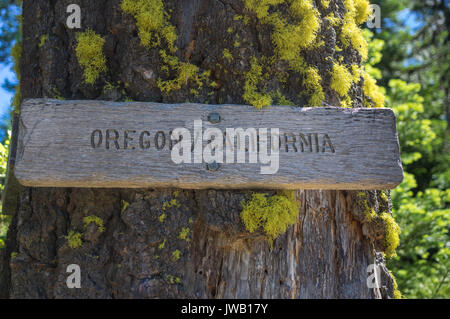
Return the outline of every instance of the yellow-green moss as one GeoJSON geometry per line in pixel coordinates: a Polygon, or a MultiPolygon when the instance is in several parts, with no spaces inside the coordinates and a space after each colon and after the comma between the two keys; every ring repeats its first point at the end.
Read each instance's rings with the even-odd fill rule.
{"type": "Polygon", "coordinates": [[[295,105],[292,101],[288,100],[280,91],[281,90],[278,90],[270,95],[275,102],[276,100],[276,105],[286,106],[290,106],[295,105]]]}
{"type": "Polygon", "coordinates": [[[391,271],[389,270],[390,275],[393,281],[393,295],[394,299],[402,299],[403,297],[399,289],[398,290],[398,285],[395,277],[391,271]]]}
{"type": "Polygon", "coordinates": [[[159,222],[163,223],[166,217],[166,214],[165,213],[161,214],[158,218],[159,222]]]}
{"type": "Polygon", "coordinates": [[[65,100],[64,97],[61,96],[61,94],[56,87],[53,87],[52,89],[53,97],[54,99],[61,100],[65,100]]]}
{"type": "Polygon", "coordinates": [[[344,4],[346,9],[346,13],[344,19],[341,31],[341,40],[343,44],[347,47],[351,47],[359,52],[363,60],[366,60],[368,56],[368,46],[367,42],[364,37],[362,31],[358,26],[360,24],[365,21],[370,13],[366,8],[366,4],[367,0],[344,0],[344,4]]]}
{"type": "Polygon", "coordinates": [[[131,15],[136,19],[136,23],[138,30],[138,34],[142,45],[146,47],[155,47],[161,45],[161,39],[165,40],[167,45],[172,53],[176,51],[174,43],[177,38],[175,27],[170,24],[168,14],[164,8],[163,0],[123,0],[121,4],[121,9],[126,13],[131,15]]]}
{"type": "Polygon", "coordinates": [[[170,284],[181,284],[181,279],[180,277],[176,277],[170,274],[166,276],[167,280],[170,284]]]}
{"type": "Polygon", "coordinates": [[[99,232],[101,232],[101,233],[105,231],[105,227],[104,226],[103,221],[100,217],[91,215],[93,216],[87,216],[83,218],[84,225],[85,229],[92,223],[94,223],[98,228],[99,232]]]}
{"type": "Polygon", "coordinates": [[[367,194],[364,192],[358,192],[357,196],[358,198],[358,203],[362,209],[365,216],[366,221],[369,222],[373,221],[377,216],[376,212],[375,212],[374,208],[370,207],[367,198],[367,194]]]}
{"type": "Polygon", "coordinates": [[[181,254],[180,250],[176,250],[172,252],[172,259],[175,261],[179,259],[180,259],[181,254]]]}
{"type": "Polygon", "coordinates": [[[385,99],[385,98],[384,94],[382,90],[378,85],[377,87],[376,81],[373,77],[366,73],[363,76],[364,80],[363,91],[366,98],[364,101],[365,106],[367,107],[371,107],[380,108],[384,107],[385,99]]]}
{"type": "Polygon", "coordinates": [[[362,24],[367,21],[368,18],[371,12],[369,0],[352,0],[354,1],[355,11],[355,18],[356,22],[358,25],[362,24]]]}
{"type": "Polygon", "coordinates": [[[380,191],[380,198],[386,203],[388,203],[389,199],[388,201],[388,195],[387,197],[386,191],[380,191]]]}
{"type": "MultiPolygon", "coordinates": [[[[118,90],[120,87],[120,80],[115,86],[114,84],[107,81],[104,87],[103,88],[103,93],[106,93],[112,91],[118,90]]],[[[124,93],[123,91],[122,93],[124,93]]]]}
{"type": "Polygon", "coordinates": [[[20,62],[22,54],[22,43],[21,41],[17,41],[11,49],[11,57],[13,58],[14,66],[13,68],[15,73],[19,80],[20,78],[20,62]]]}
{"type": "Polygon", "coordinates": [[[48,40],[49,39],[49,35],[47,34],[43,35],[40,38],[40,40],[39,47],[42,48],[48,40]]]}
{"type": "Polygon", "coordinates": [[[122,200],[122,206],[121,211],[122,213],[126,210],[129,205],[129,203],[127,202],[128,201],[122,200]]]}
{"type": "MultiPolygon", "coordinates": [[[[158,79],[158,86],[161,91],[167,94],[172,91],[181,89],[183,85],[186,85],[190,82],[196,85],[198,89],[201,89],[205,84],[213,88],[217,87],[218,84],[208,78],[212,75],[210,70],[201,72],[199,68],[193,64],[179,61],[178,57],[167,54],[165,50],[160,50],[160,56],[163,60],[163,64],[160,69],[169,76],[171,72],[176,73],[176,78],[169,80],[158,79]]],[[[195,95],[199,93],[197,89],[191,89],[191,92],[195,95]]]]}
{"type": "Polygon", "coordinates": [[[17,78],[19,82],[15,89],[15,94],[12,103],[15,112],[18,113],[20,108],[21,99],[20,80],[21,76],[20,69],[20,62],[22,54],[22,43],[21,41],[17,41],[11,49],[11,56],[13,59],[14,66],[13,68],[17,78]]]}
{"type": "Polygon", "coordinates": [[[396,249],[399,245],[400,241],[399,237],[400,233],[400,228],[391,215],[387,213],[383,213],[378,216],[384,221],[385,229],[385,252],[386,258],[392,258],[397,256],[396,249]]]}
{"type": "Polygon", "coordinates": [[[352,79],[353,83],[358,84],[361,80],[364,74],[364,72],[363,68],[355,64],[354,63],[351,67],[352,79]]]}
{"type": "Polygon", "coordinates": [[[165,64],[161,69],[168,74],[171,70],[176,72],[177,74],[176,78],[169,80],[163,81],[162,79],[158,79],[158,86],[160,90],[166,93],[170,93],[172,91],[181,89],[182,85],[188,83],[188,81],[194,79],[194,80],[198,79],[197,75],[199,70],[199,68],[193,64],[182,62],[175,56],[168,55],[165,50],[160,50],[160,55],[162,59],[165,64]]]}
{"type": "Polygon", "coordinates": [[[325,96],[323,90],[321,82],[322,82],[322,79],[317,68],[309,66],[304,70],[300,71],[304,76],[303,84],[305,87],[310,97],[309,102],[308,101],[309,106],[321,106],[323,101],[325,100],[325,96]]]}
{"type": "Polygon", "coordinates": [[[262,19],[267,17],[269,14],[269,7],[275,5],[280,4],[284,2],[284,0],[245,0],[244,3],[246,8],[254,13],[258,19],[262,19]]]}
{"type": "Polygon", "coordinates": [[[322,7],[325,9],[328,9],[330,4],[330,0],[321,0],[322,7]]]}
{"type": "Polygon", "coordinates": [[[243,201],[242,204],[243,209],[241,213],[241,218],[247,230],[252,233],[261,228],[265,233],[270,243],[275,239],[286,231],[288,227],[294,224],[297,220],[299,212],[299,205],[295,196],[295,192],[291,191],[286,191],[272,196],[262,193],[254,193],[248,201],[243,201]]]}
{"type": "Polygon", "coordinates": [[[11,259],[15,259],[17,257],[18,253],[16,252],[11,252],[10,257],[11,259]]]}
{"type": "Polygon", "coordinates": [[[243,21],[245,25],[248,25],[250,21],[249,17],[240,15],[235,15],[233,18],[234,21],[243,21]]]}
{"type": "Polygon", "coordinates": [[[188,236],[190,232],[190,228],[188,227],[183,227],[179,234],[179,238],[188,242],[191,240],[188,237],[188,236]]]}
{"type": "Polygon", "coordinates": [[[85,32],[79,33],[77,37],[76,53],[79,64],[84,68],[84,73],[85,83],[90,84],[94,84],[97,79],[101,73],[107,71],[106,59],[103,53],[103,48],[105,41],[100,35],[96,34],[93,30],[90,29],[85,32]]]}
{"type": "Polygon", "coordinates": [[[68,235],[68,236],[64,237],[68,240],[68,244],[70,248],[74,249],[82,246],[82,234],[78,232],[70,231],[68,235]]]}
{"type": "MultiPolygon", "coordinates": [[[[322,86],[322,80],[317,69],[306,64],[300,54],[302,50],[306,50],[315,47],[323,45],[324,41],[317,41],[317,35],[320,28],[320,14],[312,0],[246,0],[244,3],[247,10],[252,13],[254,17],[259,23],[271,25],[273,30],[271,37],[274,47],[275,55],[274,59],[283,60],[289,63],[290,69],[303,75],[303,84],[306,89],[306,93],[309,105],[321,106],[325,98],[322,86]],[[271,9],[279,5],[288,6],[288,14],[286,15],[276,12],[271,13],[271,9]]],[[[256,87],[258,83],[255,79],[253,75],[257,75],[259,70],[254,61],[252,61],[252,67],[246,78],[246,89],[244,93],[244,100],[258,108],[271,104],[271,94],[263,93],[257,91],[256,87]]]]}
{"type": "Polygon", "coordinates": [[[274,29],[272,39],[277,53],[280,58],[289,62],[295,59],[298,55],[300,50],[307,48],[313,44],[317,37],[317,34],[320,28],[320,15],[318,11],[314,6],[312,0],[293,0],[289,6],[289,12],[294,22],[288,23],[286,19],[282,17],[279,13],[274,13],[267,17],[265,20],[273,25],[274,29]]]}
{"type": "Polygon", "coordinates": [[[177,199],[172,199],[172,200],[164,202],[163,201],[162,210],[164,211],[170,208],[175,207],[177,208],[181,207],[177,199]]]}
{"type": "Polygon", "coordinates": [[[224,49],[223,52],[223,57],[229,62],[233,61],[233,57],[231,53],[228,49],[224,49]]]}
{"type": "Polygon", "coordinates": [[[170,284],[174,284],[175,282],[175,278],[174,276],[169,274],[169,275],[166,276],[166,278],[169,283],[170,284]]]}
{"type": "Polygon", "coordinates": [[[245,75],[244,93],[243,98],[246,102],[254,106],[259,109],[263,108],[272,104],[272,99],[270,95],[265,93],[258,92],[258,85],[261,80],[262,76],[262,67],[258,62],[257,58],[253,57],[251,61],[251,66],[249,71],[245,75]]]}
{"type": "Polygon", "coordinates": [[[345,97],[348,93],[352,85],[353,77],[346,67],[347,66],[335,62],[331,74],[331,85],[330,83],[331,88],[337,92],[341,97],[345,97]]]}
{"type": "Polygon", "coordinates": [[[330,12],[326,17],[326,19],[330,22],[333,27],[336,27],[342,23],[342,20],[339,18],[335,16],[333,12],[330,12]]]}
{"type": "Polygon", "coordinates": [[[175,77],[171,79],[166,79],[158,78],[157,84],[162,93],[168,94],[173,91],[180,90],[182,86],[192,82],[197,85],[196,89],[193,88],[189,91],[194,95],[198,95],[198,90],[202,88],[205,83],[215,88],[214,82],[207,79],[204,72],[200,72],[199,67],[187,62],[181,62],[178,57],[174,55],[177,50],[175,43],[177,36],[176,28],[170,22],[170,17],[164,8],[164,4],[162,0],[122,0],[121,7],[124,12],[131,15],[135,18],[141,43],[144,47],[163,47],[162,39],[165,41],[169,54],[164,50],[160,50],[160,56],[163,62],[161,66],[161,71],[165,73],[167,77],[172,77],[175,73],[175,77]]]}
{"type": "Polygon", "coordinates": [[[161,250],[165,248],[166,240],[164,240],[158,247],[159,250],[161,250]]]}
{"type": "Polygon", "coordinates": [[[1,238],[0,241],[0,249],[1,249],[5,248],[5,244],[3,240],[1,238]]]}
{"type": "MultiPolygon", "coordinates": [[[[366,218],[366,222],[374,224],[377,228],[382,227],[384,231],[384,249],[383,253],[385,254],[386,258],[392,258],[396,256],[396,249],[399,245],[400,241],[399,236],[401,231],[399,225],[395,221],[391,214],[384,212],[377,214],[374,209],[370,207],[368,202],[366,192],[360,192],[357,194],[358,200],[358,204],[362,209],[364,213],[366,218]]],[[[383,201],[388,202],[387,194],[382,194],[381,197],[383,201]]]]}

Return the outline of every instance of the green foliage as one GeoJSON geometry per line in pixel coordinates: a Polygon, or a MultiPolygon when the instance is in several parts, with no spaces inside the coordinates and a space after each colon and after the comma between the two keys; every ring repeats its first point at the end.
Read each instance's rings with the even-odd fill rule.
{"type": "Polygon", "coordinates": [[[383,22],[383,28],[375,33],[376,38],[381,40],[385,43],[382,53],[382,58],[377,67],[383,71],[383,77],[380,81],[382,85],[387,86],[392,79],[400,79],[408,83],[420,83],[420,90],[416,93],[423,98],[424,111],[419,118],[431,121],[431,130],[437,135],[432,144],[432,152],[422,153],[421,158],[408,165],[407,170],[415,175],[418,184],[417,189],[423,191],[429,187],[434,187],[444,190],[450,188],[450,115],[450,76],[450,43],[449,39],[450,21],[450,5],[449,1],[395,0],[372,0],[383,8],[383,17],[390,20],[383,22]]]}
{"type": "Polygon", "coordinates": [[[287,192],[283,192],[277,195],[269,196],[263,193],[254,193],[248,201],[243,201],[242,204],[243,209],[241,213],[241,218],[247,230],[252,233],[260,228],[264,231],[270,242],[272,244],[273,240],[285,232],[289,226],[293,225],[297,220],[299,212],[299,205],[295,197],[295,193],[291,191],[287,192]]]}
{"type": "Polygon", "coordinates": [[[406,173],[403,183],[396,189],[392,193],[394,215],[402,229],[401,244],[397,251],[398,257],[389,262],[389,267],[395,273],[400,289],[407,298],[448,298],[450,294],[449,274],[450,268],[450,249],[449,244],[450,214],[450,190],[441,190],[434,188],[429,188],[424,191],[415,194],[412,190],[418,186],[412,174],[406,173]]]}
{"type": "Polygon", "coordinates": [[[419,83],[408,83],[402,80],[397,79],[393,79],[389,81],[387,101],[388,106],[392,107],[398,119],[398,130],[399,138],[401,143],[402,157],[403,164],[407,166],[421,159],[424,154],[431,154],[436,134],[432,127],[432,121],[426,118],[423,102],[424,100],[419,94],[421,87],[419,83]]]}
{"type": "MultiPolygon", "coordinates": [[[[375,34],[376,38],[369,41],[369,57],[366,69],[370,75],[386,85],[386,105],[395,111],[397,118],[397,124],[405,175],[403,183],[396,189],[392,191],[393,215],[401,228],[400,245],[396,251],[397,256],[388,261],[388,266],[396,276],[396,283],[406,298],[448,298],[450,294],[449,274],[450,266],[449,258],[450,252],[448,232],[450,228],[449,189],[449,167],[450,159],[444,145],[446,125],[446,118],[441,115],[445,112],[436,105],[442,102],[436,85],[430,85],[429,79],[438,79],[431,74],[421,73],[421,77],[409,77],[401,60],[407,59],[403,45],[412,38],[408,33],[383,28],[383,32],[375,34]],[[409,82],[413,78],[421,83],[409,82]]],[[[400,10],[406,2],[399,7],[399,2],[388,1],[381,3],[384,13],[394,18],[396,14],[385,9],[400,10]]],[[[435,61],[423,61],[425,69],[435,61]]],[[[366,37],[370,39],[375,35],[367,30],[366,37]]],[[[408,46],[417,46],[420,42],[408,42],[408,46]]],[[[400,295],[397,288],[395,292],[396,298],[400,295]]]]}

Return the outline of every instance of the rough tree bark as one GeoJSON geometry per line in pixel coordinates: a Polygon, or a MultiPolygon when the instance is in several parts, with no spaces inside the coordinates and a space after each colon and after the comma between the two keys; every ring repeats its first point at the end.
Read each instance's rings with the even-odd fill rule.
{"type": "MultiPolygon", "coordinates": [[[[8,236],[6,250],[1,251],[0,296],[6,298],[258,298],[360,298],[393,297],[393,284],[380,255],[383,237],[366,223],[364,209],[358,202],[358,193],[350,191],[296,191],[300,207],[298,222],[274,242],[272,250],[262,233],[248,234],[240,219],[241,203],[250,193],[242,191],[141,189],[135,190],[22,188],[8,236]],[[375,290],[367,288],[367,265],[379,262],[383,270],[383,288],[375,290]],[[82,289],[68,289],[66,285],[66,266],[77,263],[82,269],[82,289]],[[93,223],[85,230],[82,218],[93,215],[101,217],[106,231],[100,232],[93,223]],[[70,231],[81,232],[83,243],[79,248],[70,248],[66,237],[70,231]],[[189,227],[189,241],[178,238],[183,227],[189,227]],[[163,205],[175,198],[179,205],[163,205]],[[162,223],[158,220],[163,213],[167,216],[162,223]]],[[[67,99],[123,100],[128,97],[141,101],[218,103],[244,104],[242,89],[252,56],[272,55],[273,47],[268,26],[235,18],[247,15],[242,1],[228,0],[164,0],[164,5],[178,34],[176,55],[183,61],[189,62],[204,70],[211,70],[211,76],[219,86],[213,89],[204,88],[193,96],[187,84],[169,94],[162,94],[157,85],[161,61],[158,48],[149,49],[141,45],[134,18],[122,12],[119,0],[23,0],[23,51],[21,63],[21,98],[55,97],[59,95],[67,99]],[[82,9],[82,30],[93,29],[106,40],[103,50],[107,60],[108,69],[93,86],[83,83],[83,72],[75,55],[76,31],[66,28],[66,6],[77,2],[82,9]],[[222,56],[225,47],[234,55],[232,62],[222,56]],[[117,84],[104,89],[107,82],[117,84]],[[44,34],[49,37],[41,45],[44,34]]],[[[323,18],[321,32],[326,45],[305,52],[305,59],[322,74],[326,104],[339,104],[339,96],[330,88],[329,63],[326,57],[335,55],[336,30],[323,18]]],[[[283,89],[284,95],[300,106],[306,102],[297,96],[303,87],[295,77],[290,77],[283,89]]],[[[330,12],[341,18],[346,10],[342,0],[334,0],[328,9],[323,8],[320,0],[315,2],[323,17],[330,12]]],[[[380,200],[380,192],[367,192],[368,204],[378,212],[388,209],[380,200]]],[[[362,83],[352,85],[351,96],[355,107],[362,107],[362,83]]],[[[357,50],[345,50],[345,64],[362,62],[357,50]]],[[[272,82],[268,85],[277,88],[280,83],[272,82]]],[[[287,67],[277,61],[281,69],[287,67]]]]}

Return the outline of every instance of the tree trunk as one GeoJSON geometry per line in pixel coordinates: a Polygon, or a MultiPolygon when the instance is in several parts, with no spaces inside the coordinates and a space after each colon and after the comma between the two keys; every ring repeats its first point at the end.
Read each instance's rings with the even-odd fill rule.
{"type": "MultiPolygon", "coordinates": [[[[296,191],[300,208],[298,221],[270,245],[262,233],[248,233],[240,219],[241,202],[249,196],[249,191],[144,189],[54,189],[22,188],[9,232],[0,275],[0,295],[6,298],[313,298],[360,298],[393,297],[393,283],[384,266],[383,258],[375,252],[383,249],[383,233],[366,223],[364,208],[358,200],[358,192],[342,191],[296,191]],[[375,263],[381,264],[383,289],[369,289],[367,285],[367,266],[375,263]],[[81,289],[68,289],[66,267],[75,263],[81,267],[81,289]],[[105,229],[102,233],[97,227],[84,227],[85,216],[96,216],[102,219],[105,229]],[[71,248],[67,236],[72,231],[82,234],[82,247],[71,248]],[[187,239],[181,239],[179,235],[183,228],[189,228],[187,239]],[[173,198],[177,205],[167,205],[173,198]]],[[[134,17],[122,11],[119,0],[51,0],[23,0],[23,50],[21,64],[21,98],[53,97],[60,96],[69,99],[135,100],[176,103],[186,101],[219,104],[225,103],[244,104],[243,91],[253,57],[272,57],[274,49],[270,26],[258,22],[240,0],[164,0],[164,7],[177,31],[175,56],[198,67],[200,72],[210,70],[210,77],[218,85],[198,87],[189,81],[167,94],[158,88],[158,79],[167,76],[162,69],[161,48],[168,49],[164,40],[156,48],[142,45],[134,17]],[[86,84],[76,55],[77,31],[66,27],[66,7],[72,3],[78,3],[82,10],[82,31],[92,29],[106,40],[103,49],[108,68],[93,85],[86,84]],[[223,56],[225,48],[233,55],[232,60],[223,56]]],[[[325,103],[338,106],[340,98],[330,87],[330,64],[326,57],[336,58],[337,30],[324,17],[332,12],[341,20],[346,10],[342,0],[332,0],[329,9],[322,7],[321,1],[314,1],[322,16],[319,36],[325,41],[325,45],[301,51],[306,62],[318,69],[323,79],[325,103]]],[[[279,90],[297,105],[304,105],[308,101],[297,93],[305,89],[300,75],[290,74],[285,62],[270,60],[265,87],[279,90]],[[289,74],[285,83],[276,80],[277,71],[289,74]]],[[[366,192],[368,206],[378,212],[386,208],[380,198],[380,192],[366,192]]],[[[353,85],[350,93],[354,108],[363,106],[362,82],[353,85]]],[[[356,50],[349,48],[341,52],[345,64],[361,63],[361,58],[356,50]]],[[[278,10],[283,14],[285,9],[282,5],[278,10]]]]}

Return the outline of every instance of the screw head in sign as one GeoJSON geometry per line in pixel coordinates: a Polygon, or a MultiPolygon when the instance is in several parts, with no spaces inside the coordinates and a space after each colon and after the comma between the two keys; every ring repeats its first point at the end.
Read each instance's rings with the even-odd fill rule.
{"type": "Polygon", "coordinates": [[[208,121],[213,124],[218,124],[221,120],[220,114],[217,113],[217,112],[213,112],[208,115],[208,121]]]}
{"type": "Polygon", "coordinates": [[[220,164],[215,161],[211,163],[207,163],[206,166],[207,170],[210,171],[214,172],[219,170],[220,166],[220,164]]]}

